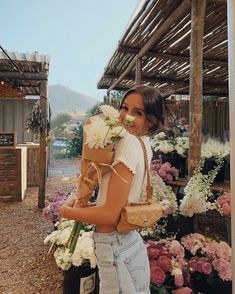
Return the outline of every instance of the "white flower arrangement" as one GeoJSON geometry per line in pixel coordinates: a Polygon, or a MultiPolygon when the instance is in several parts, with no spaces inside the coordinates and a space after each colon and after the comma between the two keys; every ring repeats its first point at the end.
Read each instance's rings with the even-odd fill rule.
{"type": "Polygon", "coordinates": [[[230,155],[230,146],[228,141],[224,143],[221,142],[215,139],[209,138],[207,141],[202,143],[201,150],[201,157],[204,157],[208,159],[211,158],[215,159],[216,158],[224,158],[230,155]]]}
{"type": "Polygon", "coordinates": [[[185,156],[189,148],[189,138],[187,137],[174,137],[172,136],[168,138],[166,134],[163,132],[158,133],[160,134],[155,135],[152,141],[152,146],[155,152],[159,152],[168,153],[175,151],[177,153],[182,156],[185,156]]]}
{"type": "Polygon", "coordinates": [[[80,231],[78,239],[73,253],[70,253],[67,244],[73,228],[74,222],[73,220],[62,219],[60,222],[56,223],[57,230],[54,231],[45,238],[44,243],[45,244],[49,242],[52,243],[51,249],[55,244],[56,248],[54,254],[55,260],[57,265],[63,270],[68,270],[72,265],[76,266],[80,266],[84,264],[90,263],[91,268],[96,268],[96,259],[94,251],[94,242],[92,236],[92,225],[83,225],[83,229],[80,231]]]}
{"type": "Polygon", "coordinates": [[[202,158],[199,163],[194,172],[194,175],[190,179],[188,183],[184,189],[185,194],[181,202],[179,209],[182,215],[186,216],[191,217],[195,214],[205,213],[207,210],[211,210],[216,209],[216,204],[208,201],[209,197],[213,195],[210,188],[220,168],[223,163],[223,159],[217,159],[217,166],[206,175],[202,175],[202,169],[204,165],[205,159],[206,158],[202,158]]]}

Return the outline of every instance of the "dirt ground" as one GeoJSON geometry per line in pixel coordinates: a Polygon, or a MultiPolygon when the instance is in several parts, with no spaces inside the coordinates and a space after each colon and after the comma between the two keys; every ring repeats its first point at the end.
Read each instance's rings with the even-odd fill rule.
{"type": "MultiPolygon", "coordinates": [[[[34,294],[38,293],[49,294],[62,294],[63,272],[56,266],[52,252],[46,259],[45,257],[49,249],[49,245],[44,245],[43,240],[53,230],[53,226],[51,222],[44,219],[42,215],[42,210],[37,207],[38,188],[28,188],[26,198],[21,202],[16,203],[6,202],[0,202],[0,294],[34,294]]],[[[53,192],[58,191],[70,192],[76,187],[76,178],[47,178],[47,196],[53,192]]]]}

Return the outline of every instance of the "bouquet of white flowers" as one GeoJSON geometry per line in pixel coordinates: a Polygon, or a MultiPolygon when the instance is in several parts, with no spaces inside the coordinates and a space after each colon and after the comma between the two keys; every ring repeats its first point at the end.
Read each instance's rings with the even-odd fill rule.
{"type": "Polygon", "coordinates": [[[44,243],[52,242],[51,249],[55,244],[56,248],[54,254],[55,260],[58,266],[63,270],[68,270],[72,265],[76,266],[80,266],[84,264],[89,263],[91,268],[96,268],[96,259],[94,251],[94,242],[92,236],[92,226],[90,225],[83,224],[81,229],[79,235],[74,252],[70,254],[67,244],[73,228],[74,222],[73,220],[62,219],[61,221],[56,223],[57,230],[54,231],[45,238],[44,243]]]}

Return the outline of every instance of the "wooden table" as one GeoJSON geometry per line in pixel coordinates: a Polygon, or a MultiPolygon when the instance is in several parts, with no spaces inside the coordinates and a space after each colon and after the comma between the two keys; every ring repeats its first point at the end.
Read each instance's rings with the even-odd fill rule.
{"type": "MultiPolygon", "coordinates": [[[[177,194],[179,192],[180,188],[184,188],[187,185],[189,178],[179,178],[179,179],[166,183],[168,184],[173,188],[175,188],[175,193],[177,194]]],[[[210,187],[212,191],[225,192],[229,192],[230,190],[230,181],[223,181],[225,182],[214,183],[210,187]]]]}

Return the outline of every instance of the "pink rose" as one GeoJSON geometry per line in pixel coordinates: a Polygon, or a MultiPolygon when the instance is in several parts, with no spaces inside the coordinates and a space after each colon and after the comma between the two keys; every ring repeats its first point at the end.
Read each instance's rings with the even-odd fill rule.
{"type": "Polygon", "coordinates": [[[166,256],[160,256],[157,261],[158,262],[158,266],[166,272],[170,272],[172,269],[172,263],[171,259],[166,256]]]}
{"type": "Polygon", "coordinates": [[[163,283],[164,283],[166,276],[163,270],[158,266],[155,266],[151,268],[151,282],[157,285],[159,285],[163,283]]]}
{"type": "Polygon", "coordinates": [[[226,216],[230,217],[231,215],[231,207],[229,203],[224,203],[222,207],[223,214],[226,216]]]}

